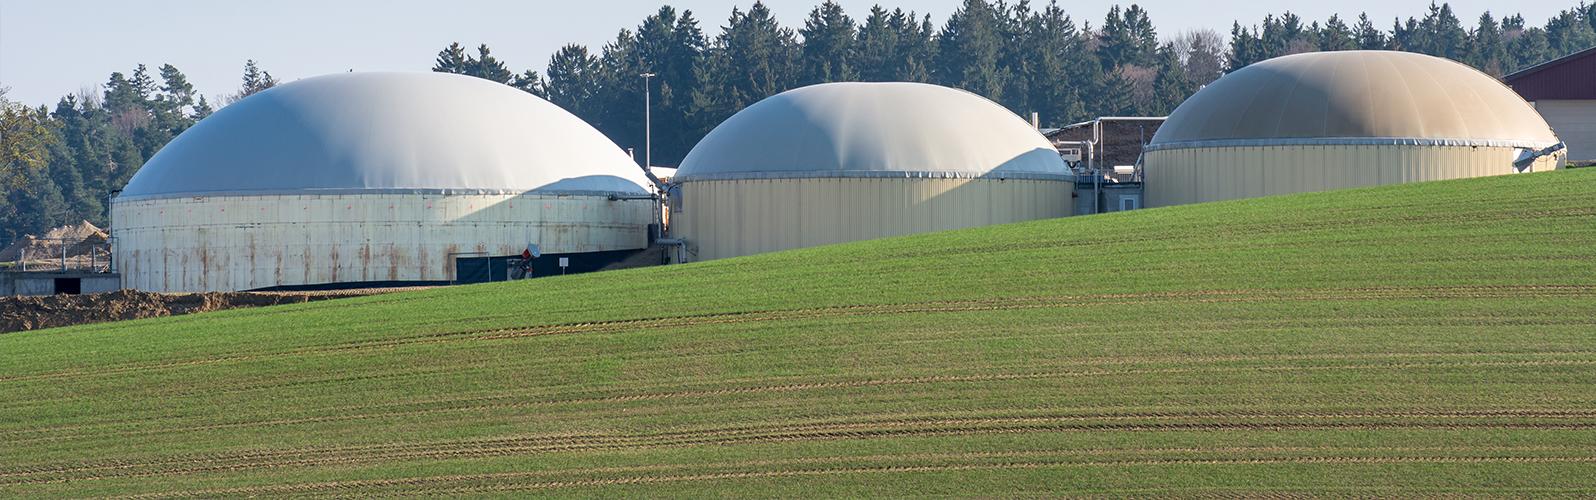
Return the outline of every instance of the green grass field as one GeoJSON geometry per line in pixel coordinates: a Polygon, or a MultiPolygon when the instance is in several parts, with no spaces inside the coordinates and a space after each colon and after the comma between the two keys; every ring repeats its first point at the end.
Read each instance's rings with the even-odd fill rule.
{"type": "Polygon", "coordinates": [[[542,494],[594,496],[1163,495],[1594,495],[1596,479],[1596,169],[1288,196],[1044,221],[840,245],[713,262],[0,335],[0,496],[282,496],[542,494]]]}

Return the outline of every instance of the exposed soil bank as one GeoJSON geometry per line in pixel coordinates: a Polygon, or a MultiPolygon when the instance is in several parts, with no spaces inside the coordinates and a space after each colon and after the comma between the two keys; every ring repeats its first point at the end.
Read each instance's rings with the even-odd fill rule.
{"type": "Polygon", "coordinates": [[[16,296],[0,297],[0,333],[93,323],[177,315],[245,307],[256,307],[349,297],[396,291],[392,289],[368,289],[316,292],[257,292],[155,293],[126,290],[97,294],[41,296],[16,296]]]}

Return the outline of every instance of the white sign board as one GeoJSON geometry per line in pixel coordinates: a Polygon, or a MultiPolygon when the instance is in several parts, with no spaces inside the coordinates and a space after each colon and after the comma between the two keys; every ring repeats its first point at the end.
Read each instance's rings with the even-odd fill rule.
{"type": "Polygon", "coordinates": [[[569,263],[569,259],[566,257],[560,257],[558,263],[559,267],[563,268],[568,267],[569,263]]]}

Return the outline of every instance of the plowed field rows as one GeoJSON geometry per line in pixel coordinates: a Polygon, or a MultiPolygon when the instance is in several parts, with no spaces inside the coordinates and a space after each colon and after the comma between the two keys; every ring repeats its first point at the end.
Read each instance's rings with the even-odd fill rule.
{"type": "Polygon", "coordinates": [[[1596,171],[1573,171],[1260,199],[1010,225],[786,252],[741,259],[0,335],[0,496],[163,497],[413,495],[870,496],[888,494],[981,496],[1116,495],[1274,496],[1331,495],[1596,495],[1596,301],[1596,171]]]}

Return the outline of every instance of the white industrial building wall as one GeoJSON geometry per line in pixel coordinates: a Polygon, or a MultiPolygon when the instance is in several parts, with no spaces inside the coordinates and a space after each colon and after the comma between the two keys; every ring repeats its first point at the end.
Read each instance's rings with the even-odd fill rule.
{"type": "Polygon", "coordinates": [[[1537,110],[1567,147],[1567,152],[1569,160],[1596,161],[1596,100],[1544,100],[1533,103],[1537,110]]]}
{"type": "Polygon", "coordinates": [[[498,256],[519,254],[530,243],[536,243],[544,253],[576,253],[646,248],[648,224],[653,223],[652,200],[612,201],[603,196],[390,194],[345,194],[341,195],[279,195],[215,196],[117,201],[113,205],[115,262],[127,288],[154,291],[224,291],[311,284],[386,281],[445,281],[453,279],[453,253],[480,252],[498,256]]]}
{"type": "MultiPolygon", "coordinates": [[[[1145,206],[1155,207],[1302,192],[1308,192],[1367,186],[1509,174],[1513,172],[1512,162],[1521,150],[1507,147],[1358,145],[1292,145],[1286,146],[1202,147],[1153,150],[1144,154],[1145,206]]],[[[1541,157],[1532,168],[1533,172],[1561,168],[1562,155],[1541,157]]]]}
{"type": "Polygon", "coordinates": [[[1071,215],[1072,182],[1047,180],[941,179],[909,178],[780,178],[774,179],[714,180],[683,182],[681,204],[673,204],[672,234],[685,240],[691,260],[707,260],[834,243],[1071,215]]]}

